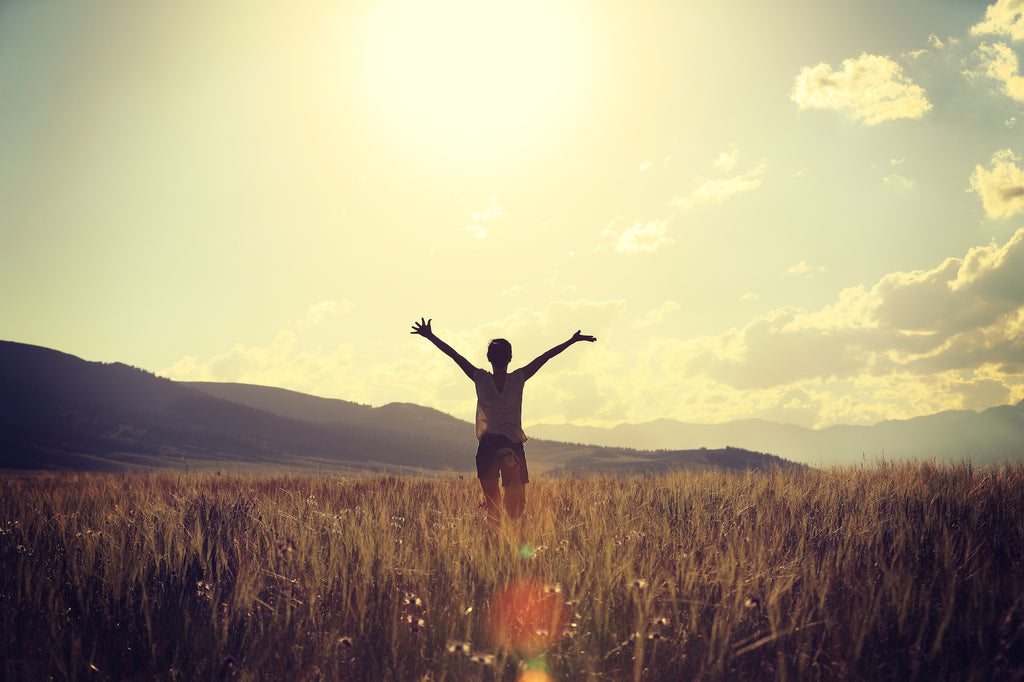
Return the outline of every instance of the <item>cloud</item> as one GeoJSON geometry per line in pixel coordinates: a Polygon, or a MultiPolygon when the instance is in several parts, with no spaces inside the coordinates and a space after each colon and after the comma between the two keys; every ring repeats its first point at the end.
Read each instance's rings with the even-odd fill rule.
{"type": "Polygon", "coordinates": [[[621,218],[616,218],[609,227],[602,231],[602,236],[614,239],[614,247],[616,251],[624,253],[654,252],[663,247],[674,242],[667,234],[668,220],[654,220],[644,223],[637,222],[621,231],[618,226],[621,218]]]}
{"type": "Polygon", "coordinates": [[[869,125],[897,119],[920,119],[931,107],[923,89],[905,77],[901,67],[889,57],[864,54],[858,58],[844,60],[841,70],[833,70],[829,64],[821,63],[812,67],[804,67],[796,78],[790,97],[802,109],[809,108],[851,110],[854,117],[869,125]]]}
{"type": "Polygon", "coordinates": [[[342,345],[328,353],[298,350],[299,338],[293,331],[281,330],[269,345],[248,346],[237,344],[226,352],[203,361],[193,356],[186,356],[161,373],[170,378],[183,381],[237,382],[281,387],[317,395],[333,395],[337,386],[339,377],[350,375],[353,367],[353,352],[350,346],[342,345]]]}
{"type": "Polygon", "coordinates": [[[950,258],[928,270],[889,273],[870,288],[862,286],[841,291],[833,302],[813,312],[786,306],[722,334],[685,340],[665,338],[647,347],[637,360],[635,374],[625,381],[626,397],[642,409],[647,394],[680,406],[677,416],[701,414],[705,420],[724,420],[752,414],[772,414],[788,402],[787,415],[802,423],[821,425],[906,417],[950,408],[979,409],[1024,397],[1024,227],[1005,243],[974,247],[961,258],[950,258]],[[796,394],[806,397],[803,403],[791,401],[796,394]]]}
{"type": "Polygon", "coordinates": [[[1000,91],[1015,101],[1024,103],[1024,78],[1019,73],[1019,60],[1017,54],[1008,46],[1002,43],[992,44],[982,43],[972,56],[979,66],[974,69],[968,69],[963,72],[968,78],[986,77],[997,81],[1000,85],[1000,91]]]}
{"type": "Polygon", "coordinates": [[[673,204],[685,210],[690,210],[698,204],[703,203],[721,204],[727,200],[737,195],[755,190],[762,184],[760,178],[767,166],[766,162],[743,174],[724,179],[708,180],[686,197],[674,200],[673,204]]]}
{"type": "Polygon", "coordinates": [[[469,217],[471,223],[463,229],[479,240],[488,238],[488,229],[482,225],[484,223],[500,219],[504,217],[503,207],[497,202],[497,198],[492,195],[471,210],[469,217]]]}
{"type": "Polygon", "coordinates": [[[986,169],[980,165],[976,166],[971,178],[971,190],[978,195],[988,216],[994,218],[1007,217],[1024,212],[1024,172],[1015,163],[1021,159],[1008,148],[994,154],[991,160],[991,169],[986,169]]]}
{"type": "Polygon", "coordinates": [[[326,354],[320,349],[301,349],[303,335],[322,324],[329,318],[350,312],[355,306],[349,302],[323,301],[310,306],[305,315],[290,322],[287,328],[278,332],[269,344],[249,346],[239,343],[225,352],[205,360],[186,355],[160,374],[176,380],[248,383],[280,387],[320,395],[333,395],[339,377],[351,373],[353,352],[351,346],[341,345],[326,354]]]}
{"type": "Polygon", "coordinates": [[[804,260],[786,269],[786,274],[801,275],[810,278],[819,273],[825,272],[825,268],[822,266],[811,266],[804,260]]]}
{"type": "Polygon", "coordinates": [[[739,152],[734,145],[730,150],[731,151],[721,153],[714,163],[714,168],[725,171],[731,171],[735,166],[738,160],[739,152]]]}
{"type": "Polygon", "coordinates": [[[647,160],[641,164],[638,170],[642,172],[653,168],[653,161],[647,160]]]}
{"type": "Polygon", "coordinates": [[[303,331],[317,327],[327,319],[332,316],[347,313],[354,309],[354,305],[350,302],[344,302],[340,303],[331,300],[327,300],[311,305],[303,318],[294,322],[293,325],[298,329],[303,331]]]}
{"type": "Polygon", "coordinates": [[[892,174],[883,177],[882,179],[885,184],[896,187],[907,188],[914,187],[914,182],[898,174],[892,174]]]}
{"type": "Polygon", "coordinates": [[[971,36],[988,35],[1005,35],[1014,40],[1024,40],[1024,4],[1019,0],[999,0],[986,9],[984,20],[973,26],[970,30],[971,36]]]}
{"type": "Polygon", "coordinates": [[[658,308],[650,311],[645,316],[634,323],[633,327],[651,327],[659,325],[664,321],[665,317],[673,312],[680,310],[679,304],[673,301],[666,301],[658,308]]]}

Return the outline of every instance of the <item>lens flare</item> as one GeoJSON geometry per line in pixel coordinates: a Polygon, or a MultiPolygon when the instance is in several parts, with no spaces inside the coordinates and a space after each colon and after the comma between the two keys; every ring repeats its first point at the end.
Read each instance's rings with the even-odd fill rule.
{"type": "MultiPolygon", "coordinates": [[[[566,606],[559,591],[545,588],[540,582],[525,580],[507,586],[496,594],[488,621],[489,630],[499,646],[528,656],[537,655],[552,646],[557,640],[567,619],[566,606]]],[[[536,680],[548,678],[531,678],[522,677],[519,679],[536,680]]]]}

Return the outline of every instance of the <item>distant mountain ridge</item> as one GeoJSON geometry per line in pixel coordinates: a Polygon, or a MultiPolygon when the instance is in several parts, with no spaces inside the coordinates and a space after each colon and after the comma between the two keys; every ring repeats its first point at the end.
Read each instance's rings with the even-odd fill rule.
{"type": "Polygon", "coordinates": [[[689,448],[700,446],[751,448],[776,454],[790,460],[814,466],[837,464],[871,463],[879,460],[928,459],[955,461],[967,459],[980,466],[1024,459],[1024,400],[1016,405],[996,406],[983,411],[950,411],[904,420],[891,420],[868,426],[839,425],[817,430],[789,424],[780,424],[759,420],[747,420],[716,424],[693,424],[666,419],[639,424],[624,424],[609,428],[543,424],[531,426],[531,432],[539,437],[607,446],[656,450],[664,447],[689,448]]]}
{"type": "MultiPolygon", "coordinates": [[[[377,408],[346,401],[320,398],[273,387],[197,382],[177,382],[119,363],[96,363],[38,346],[0,341],[0,468],[115,471],[173,467],[222,468],[232,471],[359,472],[472,472],[475,443],[472,424],[430,408],[397,402],[377,408]]],[[[532,471],[577,472],[653,473],[682,467],[742,470],[797,466],[775,456],[733,448],[722,452],[704,450],[645,453],[631,449],[551,442],[531,439],[528,452],[532,471]]]]}

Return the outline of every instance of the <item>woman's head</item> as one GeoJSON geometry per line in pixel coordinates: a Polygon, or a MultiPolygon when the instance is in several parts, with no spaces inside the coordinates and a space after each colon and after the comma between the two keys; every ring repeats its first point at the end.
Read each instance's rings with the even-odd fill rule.
{"type": "Polygon", "coordinates": [[[493,364],[499,364],[506,365],[511,361],[512,355],[512,348],[510,342],[501,338],[490,340],[487,351],[487,360],[493,364]]]}

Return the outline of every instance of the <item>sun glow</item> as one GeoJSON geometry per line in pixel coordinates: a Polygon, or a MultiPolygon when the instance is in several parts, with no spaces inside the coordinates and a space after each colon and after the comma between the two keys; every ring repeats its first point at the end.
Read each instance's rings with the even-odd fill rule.
{"type": "Polygon", "coordinates": [[[583,34],[579,16],[559,0],[518,0],[509,3],[492,0],[396,0],[383,5],[371,16],[366,37],[365,63],[369,102],[378,121],[411,138],[412,143],[434,147],[440,152],[457,155],[501,155],[538,142],[555,131],[578,98],[583,74],[583,34]]]}

